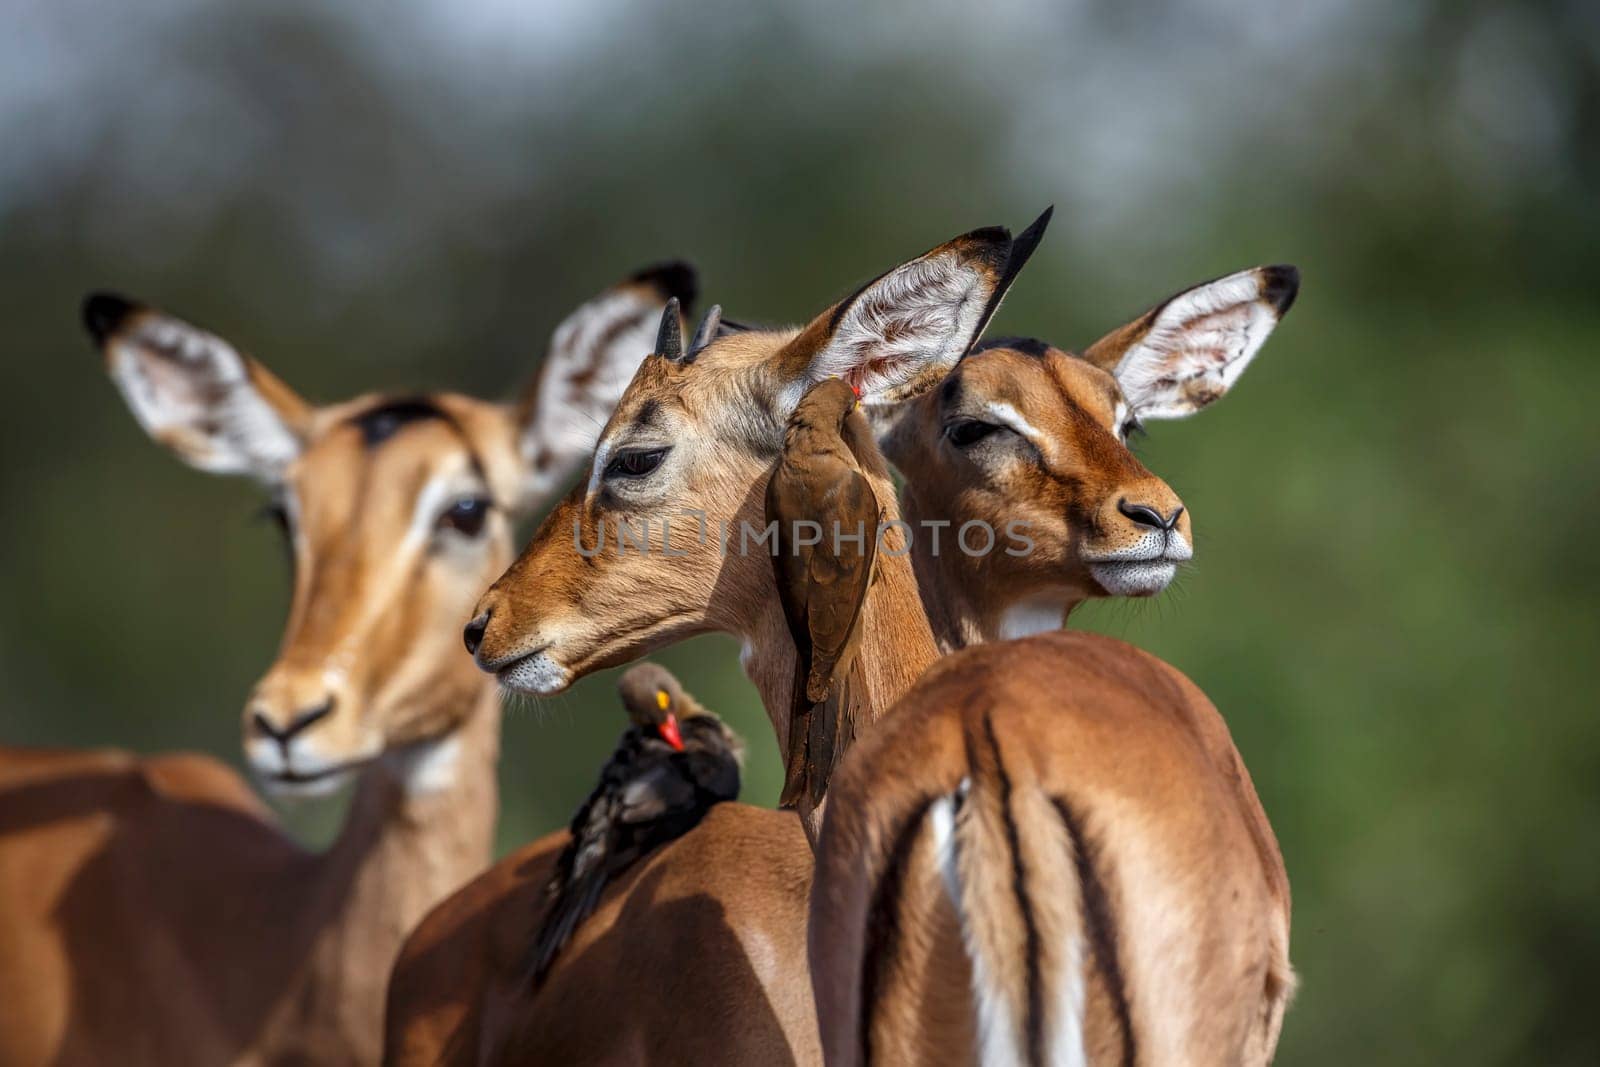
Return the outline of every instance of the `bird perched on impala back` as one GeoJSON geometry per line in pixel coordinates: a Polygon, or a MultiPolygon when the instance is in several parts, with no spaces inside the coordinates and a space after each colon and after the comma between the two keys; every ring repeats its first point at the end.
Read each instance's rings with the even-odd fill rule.
{"type": "Polygon", "coordinates": [[[738,797],[743,743],[717,716],[699,704],[667,669],[648,661],[632,668],[622,676],[618,687],[630,724],[601,772],[600,781],[576,813],[570,825],[571,840],[559,858],[546,891],[550,902],[532,951],[533,981],[539,985],[574,931],[595,908],[606,885],[628,867],[657,848],[692,830],[714,804],[738,797]]]}
{"type": "Polygon", "coordinates": [[[889,476],[852,386],[835,377],[817,384],[800,401],[787,424],[783,452],[766,491],[766,520],[777,525],[774,566],[780,598],[798,654],[791,704],[786,779],[779,805],[792,808],[803,800],[810,811],[817,810],[838,760],[854,735],[854,712],[862,685],[852,674],[862,629],[862,608],[873,577],[881,509],[867,474],[889,476]]]}

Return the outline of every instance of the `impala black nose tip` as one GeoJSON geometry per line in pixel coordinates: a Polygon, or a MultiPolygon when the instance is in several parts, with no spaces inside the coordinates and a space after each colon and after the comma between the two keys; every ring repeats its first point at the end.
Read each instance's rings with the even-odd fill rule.
{"type": "Polygon", "coordinates": [[[491,612],[487,611],[468,622],[463,630],[463,639],[466,648],[470,655],[475,655],[481,643],[491,616],[491,612]]]}
{"type": "Polygon", "coordinates": [[[1184,510],[1181,505],[1174,508],[1170,515],[1163,517],[1155,508],[1141,504],[1131,504],[1124,499],[1119,501],[1118,510],[1136,524],[1163,531],[1172,531],[1184,510]]]}
{"type": "Polygon", "coordinates": [[[261,710],[253,710],[252,715],[252,726],[256,732],[277,743],[287,751],[288,742],[295,736],[333,713],[334,701],[331,697],[319,705],[305,709],[295,714],[286,725],[280,728],[261,710]]]}

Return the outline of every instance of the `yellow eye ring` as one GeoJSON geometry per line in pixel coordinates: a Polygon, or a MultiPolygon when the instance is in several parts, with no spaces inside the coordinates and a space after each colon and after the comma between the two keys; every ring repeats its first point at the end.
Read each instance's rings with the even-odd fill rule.
{"type": "Polygon", "coordinates": [[[658,707],[663,711],[667,710],[670,704],[670,697],[666,690],[662,689],[658,689],[657,694],[657,699],[658,707]]]}

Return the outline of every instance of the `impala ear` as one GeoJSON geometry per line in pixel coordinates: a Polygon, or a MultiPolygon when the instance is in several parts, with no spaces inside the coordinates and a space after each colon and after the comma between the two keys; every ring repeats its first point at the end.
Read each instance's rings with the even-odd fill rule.
{"type": "Polygon", "coordinates": [[[837,376],[852,384],[867,405],[891,405],[921,394],[942,378],[971,347],[993,316],[1008,289],[1041,239],[1052,212],[1048,210],[1014,241],[1008,230],[996,226],[964,234],[882,275],[812,321],[778,356],[778,369],[785,382],[783,413],[787,414],[812,384],[837,376]]]}
{"type": "Polygon", "coordinates": [[[1084,358],[1114,374],[1133,413],[1145,419],[1184,417],[1210,404],[1230,390],[1296,298],[1300,274],[1294,266],[1280,265],[1254,268],[1211,281],[1178,293],[1131,323],[1107,335],[1084,352],[1084,358]]]}
{"type": "Polygon", "coordinates": [[[82,311],[84,324],[104,355],[107,371],[139,423],[152,438],[195,467],[212,473],[247,474],[269,484],[280,480],[287,465],[299,454],[313,413],[310,406],[263,366],[221,339],[177,318],[110,293],[94,293],[85,300],[82,311]]]}
{"type": "Polygon", "coordinates": [[[575,467],[588,458],[598,436],[644,357],[653,351],[664,306],[672,299],[686,306],[694,300],[697,289],[697,274],[688,263],[673,262],[646,268],[580,306],[555,329],[541,369],[516,406],[521,450],[527,473],[523,503],[530,506],[560,487],[575,467]]]}

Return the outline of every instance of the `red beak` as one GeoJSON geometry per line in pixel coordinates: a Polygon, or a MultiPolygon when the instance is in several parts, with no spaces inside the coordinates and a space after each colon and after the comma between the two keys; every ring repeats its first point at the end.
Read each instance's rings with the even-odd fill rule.
{"type": "Polygon", "coordinates": [[[681,735],[676,717],[669,713],[666,720],[658,726],[658,731],[663,739],[677,751],[684,751],[685,747],[681,735]]]}

